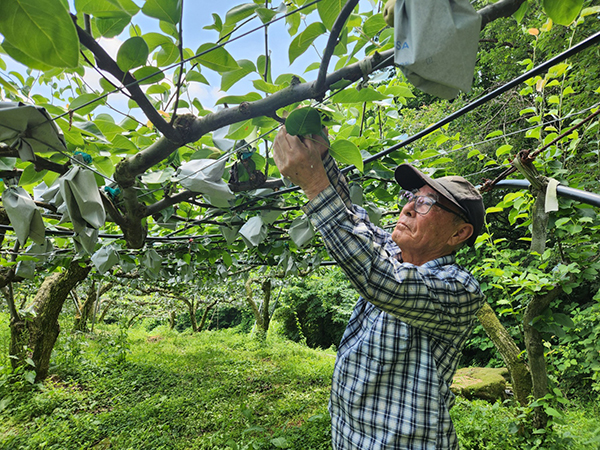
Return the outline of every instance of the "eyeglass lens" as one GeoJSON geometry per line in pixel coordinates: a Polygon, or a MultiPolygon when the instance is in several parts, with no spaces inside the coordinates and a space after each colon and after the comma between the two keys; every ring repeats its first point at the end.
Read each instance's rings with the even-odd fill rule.
{"type": "Polygon", "coordinates": [[[402,208],[407,204],[414,201],[414,208],[417,213],[422,214],[427,214],[431,208],[436,202],[432,199],[426,196],[419,196],[414,193],[410,191],[401,191],[399,198],[399,204],[402,208]]]}

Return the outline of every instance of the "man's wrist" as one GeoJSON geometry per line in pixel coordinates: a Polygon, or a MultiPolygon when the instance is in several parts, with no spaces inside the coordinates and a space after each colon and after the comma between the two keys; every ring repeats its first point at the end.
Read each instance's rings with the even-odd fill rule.
{"type": "Polygon", "coordinates": [[[302,187],[302,189],[307,197],[308,197],[309,201],[313,199],[330,185],[329,179],[327,177],[324,179],[320,179],[315,182],[308,185],[302,187]]]}

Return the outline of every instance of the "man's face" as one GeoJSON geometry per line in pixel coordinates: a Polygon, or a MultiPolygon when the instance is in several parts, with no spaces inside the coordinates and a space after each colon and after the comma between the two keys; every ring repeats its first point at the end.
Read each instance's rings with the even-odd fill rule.
{"type": "MultiPolygon", "coordinates": [[[[418,214],[414,209],[415,201],[405,205],[402,210],[396,226],[392,234],[393,241],[400,247],[404,261],[419,265],[436,258],[451,253],[452,249],[447,242],[456,231],[458,225],[454,215],[439,208],[434,205],[426,215],[418,214]]],[[[439,195],[430,187],[425,185],[415,195],[430,196],[435,200],[439,200],[439,195]]]]}

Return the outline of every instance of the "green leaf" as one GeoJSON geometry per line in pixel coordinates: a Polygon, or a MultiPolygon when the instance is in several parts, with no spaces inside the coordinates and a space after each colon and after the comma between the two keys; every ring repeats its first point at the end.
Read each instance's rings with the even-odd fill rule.
{"type": "Polygon", "coordinates": [[[43,63],[33,58],[21,51],[15,47],[8,41],[4,40],[2,47],[7,54],[15,60],[32,69],[41,71],[46,72],[53,69],[53,67],[49,65],[43,63]]]}
{"type": "Polygon", "coordinates": [[[503,132],[501,130],[497,130],[488,134],[485,138],[486,140],[495,137],[504,135],[503,134],[503,132]]]}
{"type": "Polygon", "coordinates": [[[0,170],[5,171],[9,171],[14,169],[16,164],[17,158],[9,157],[0,157],[0,170]]]}
{"type": "Polygon", "coordinates": [[[242,96],[226,96],[218,99],[215,105],[224,104],[239,104],[243,102],[250,102],[262,99],[261,95],[255,92],[251,92],[247,94],[242,96]]]}
{"type": "Polygon", "coordinates": [[[159,33],[154,32],[150,32],[142,35],[142,36],[148,45],[150,53],[158,47],[164,44],[173,43],[173,39],[166,35],[159,33]]]}
{"type": "Polygon", "coordinates": [[[152,172],[147,172],[141,176],[142,183],[153,184],[160,184],[168,180],[175,174],[175,170],[171,167],[167,167],[166,169],[152,172]]]}
{"type": "Polygon", "coordinates": [[[556,23],[566,26],[570,25],[577,17],[583,6],[584,0],[543,0],[542,4],[545,11],[552,20],[556,23]]]}
{"type": "Polygon", "coordinates": [[[139,81],[140,85],[157,83],[158,82],[165,78],[164,74],[159,68],[151,66],[145,66],[136,70],[133,74],[134,78],[139,81]]]}
{"type": "Polygon", "coordinates": [[[366,20],[363,25],[363,31],[367,36],[371,38],[375,37],[377,33],[387,26],[382,14],[375,14],[366,20]]]}
{"type": "Polygon", "coordinates": [[[415,96],[412,92],[410,88],[406,86],[389,86],[385,88],[385,95],[393,95],[394,97],[415,98],[415,96]]]}
{"type": "Polygon", "coordinates": [[[249,74],[256,71],[256,67],[252,61],[244,59],[237,61],[239,69],[223,73],[221,80],[221,90],[226,91],[236,83],[243,78],[249,74]]]}
{"type": "Polygon", "coordinates": [[[75,27],[70,15],[64,4],[61,0],[5,0],[0,2],[0,32],[8,43],[29,57],[48,66],[66,68],[76,68],[79,64],[79,41],[75,27]]]}
{"type": "Polygon", "coordinates": [[[528,3],[527,1],[522,3],[518,10],[513,14],[513,16],[517,22],[518,23],[520,24],[528,10],[529,6],[529,1],[528,3]]]}
{"type": "Polygon", "coordinates": [[[104,175],[109,177],[113,175],[115,167],[112,161],[109,157],[105,156],[98,156],[93,159],[93,163],[96,168],[104,175]]]}
{"type": "Polygon", "coordinates": [[[133,154],[137,153],[140,150],[131,140],[120,134],[114,136],[111,142],[112,142],[111,152],[119,154],[123,153],[123,151],[133,154]]]}
{"type": "Polygon", "coordinates": [[[331,145],[329,150],[333,158],[340,162],[347,164],[356,166],[359,171],[364,172],[364,165],[361,153],[357,146],[350,141],[343,139],[336,139],[331,145]]]}
{"type": "Polygon", "coordinates": [[[140,8],[131,0],[75,0],[75,7],[78,13],[88,14],[97,18],[108,19],[125,19],[129,21],[131,17],[138,13],[140,8]]]}
{"type": "Polygon", "coordinates": [[[118,125],[114,123],[114,119],[110,115],[106,114],[100,114],[95,117],[95,119],[93,123],[101,132],[108,140],[112,141],[116,135],[126,132],[126,130],[118,125]]]}
{"type": "Polygon", "coordinates": [[[326,27],[320,22],[313,22],[293,40],[289,48],[289,58],[290,64],[305,52],[314,41],[318,37],[326,32],[326,27]]]}
{"type": "Polygon", "coordinates": [[[342,8],[346,2],[345,0],[320,0],[317,5],[317,10],[322,22],[330,32],[336,20],[340,13],[342,8]]]}
{"type": "Polygon", "coordinates": [[[240,67],[234,58],[222,47],[217,47],[216,44],[208,43],[204,43],[196,51],[197,56],[195,60],[204,66],[219,73],[223,73],[241,69],[240,67]]]}
{"type": "Polygon", "coordinates": [[[0,85],[4,86],[5,91],[9,92],[14,95],[18,95],[18,91],[14,86],[14,85],[0,76],[0,85]]]}
{"type": "Polygon", "coordinates": [[[499,157],[510,152],[514,146],[507,144],[499,147],[496,151],[496,157],[499,157]]]}
{"type": "Polygon", "coordinates": [[[389,97],[371,88],[364,88],[359,91],[352,89],[341,91],[331,97],[331,101],[334,103],[357,103],[368,102],[386,99],[389,97]]]}
{"type": "Polygon", "coordinates": [[[170,65],[177,61],[180,55],[179,50],[177,46],[171,42],[161,44],[161,49],[154,55],[156,62],[159,67],[162,67],[170,65]]]}
{"type": "Polygon", "coordinates": [[[261,79],[260,79],[252,81],[252,82],[255,89],[271,94],[272,94],[276,92],[282,88],[282,86],[278,86],[270,83],[268,83],[261,79]]]}
{"type": "Polygon", "coordinates": [[[45,170],[38,172],[35,170],[35,166],[33,164],[29,164],[23,171],[19,180],[19,186],[26,186],[39,183],[45,176],[47,171],[45,170]]]}
{"type": "Polygon", "coordinates": [[[574,323],[573,321],[568,315],[560,313],[554,313],[553,311],[552,315],[555,322],[561,325],[566,328],[572,328],[574,327],[574,323]]]}
{"type": "Polygon", "coordinates": [[[554,408],[549,406],[546,406],[544,409],[546,413],[556,418],[560,418],[563,417],[563,414],[554,408]]]}
{"type": "Polygon", "coordinates": [[[121,18],[94,18],[94,23],[100,35],[106,38],[112,38],[117,36],[122,33],[126,26],[131,22],[131,18],[128,16],[121,18]]]}
{"type": "Polygon", "coordinates": [[[300,14],[294,13],[295,9],[292,10],[292,7],[288,7],[287,10],[288,15],[286,17],[286,23],[288,26],[288,32],[291,37],[296,34],[300,25],[301,21],[300,14]]]}
{"type": "Polygon", "coordinates": [[[228,133],[225,138],[236,140],[240,140],[245,138],[249,136],[255,128],[252,119],[236,123],[230,125],[228,133]]]}
{"type": "Polygon", "coordinates": [[[229,10],[226,14],[225,21],[224,25],[235,25],[240,21],[252,15],[258,7],[258,5],[251,3],[246,3],[236,6],[229,10]]]}
{"type": "Polygon", "coordinates": [[[23,376],[27,382],[28,381],[30,384],[34,384],[35,382],[36,375],[35,371],[25,371],[23,375],[23,376]]]}
{"type": "Polygon", "coordinates": [[[181,16],[182,0],[147,0],[142,8],[142,12],[146,15],[172,24],[178,24],[181,16]]]}
{"type": "Polygon", "coordinates": [[[271,9],[270,9],[262,7],[258,7],[255,12],[261,21],[265,24],[269,22],[274,18],[277,13],[278,12],[271,9]]]}
{"type": "MultiPolygon", "coordinates": [[[[561,63],[549,68],[547,76],[550,78],[555,78],[562,77],[571,66],[570,64],[565,63],[561,63]]],[[[550,87],[549,83],[546,87],[550,87]]]]}
{"type": "Polygon", "coordinates": [[[145,65],[148,58],[149,52],[148,46],[145,40],[141,37],[132,37],[125,41],[119,48],[117,56],[117,65],[125,72],[137,67],[145,65]]]}
{"type": "Polygon", "coordinates": [[[186,74],[186,81],[193,82],[199,82],[208,85],[210,84],[206,78],[200,73],[195,70],[192,70],[186,74]]]}
{"type": "Polygon", "coordinates": [[[83,94],[74,99],[69,105],[69,109],[81,115],[86,115],[90,113],[98,106],[106,103],[106,98],[96,101],[99,97],[98,95],[89,93],[91,94],[83,94]],[[86,104],[90,102],[94,102],[87,105],[86,104]]]}
{"type": "Polygon", "coordinates": [[[289,134],[295,136],[303,136],[322,133],[323,127],[321,121],[321,117],[317,109],[309,107],[302,108],[292,111],[286,119],[285,124],[286,129],[289,134]]]}

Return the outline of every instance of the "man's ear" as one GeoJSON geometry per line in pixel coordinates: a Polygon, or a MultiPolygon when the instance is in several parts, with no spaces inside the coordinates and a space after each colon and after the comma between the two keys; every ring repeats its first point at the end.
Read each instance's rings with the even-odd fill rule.
{"type": "Polygon", "coordinates": [[[454,233],[449,239],[448,244],[454,247],[459,245],[466,241],[470,238],[474,231],[473,225],[469,223],[463,222],[457,228],[454,233]]]}

